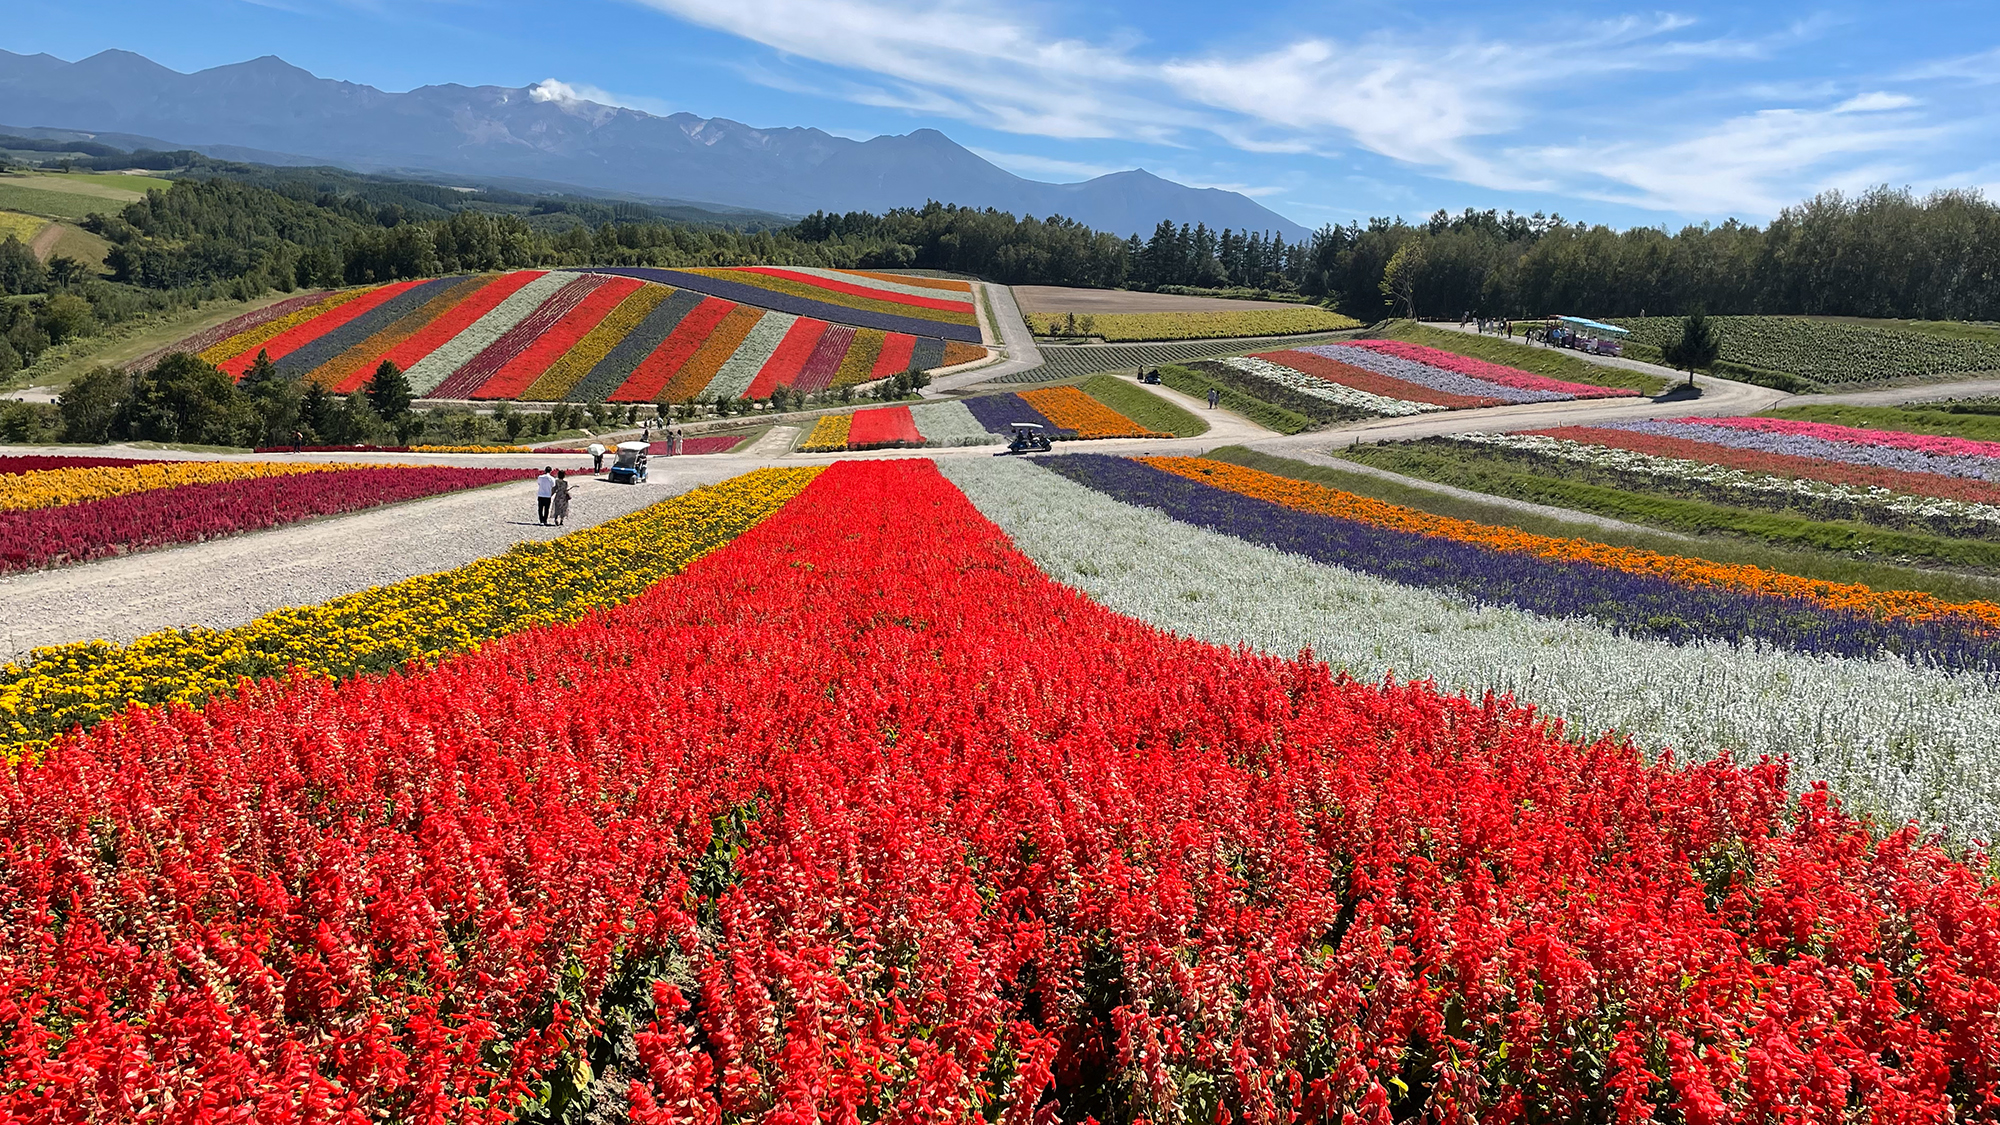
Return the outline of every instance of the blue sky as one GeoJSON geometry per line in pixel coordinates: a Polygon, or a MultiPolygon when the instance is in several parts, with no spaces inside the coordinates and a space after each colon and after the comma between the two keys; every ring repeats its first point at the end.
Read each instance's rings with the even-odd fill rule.
{"type": "Polygon", "coordinates": [[[645,110],[728,117],[757,126],[809,125],[856,138],[934,126],[1015,173],[1063,181],[1136,166],[1194,185],[1236,188],[1305,225],[1472,206],[1540,210],[1621,226],[1768,218],[1782,207],[1823,189],[1978,187],[2000,197],[2000,5],[1957,0],[1815,6],[1774,4],[1588,5],[1351,2],[1236,5],[1169,0],[1074,3],[956,0],[13,0],[2,46],[74,59],[117,46],[187,71],[273,53],[318,74],[398,90],[440,82],[521,86],[556,80],[591,98],[645,110]]]}

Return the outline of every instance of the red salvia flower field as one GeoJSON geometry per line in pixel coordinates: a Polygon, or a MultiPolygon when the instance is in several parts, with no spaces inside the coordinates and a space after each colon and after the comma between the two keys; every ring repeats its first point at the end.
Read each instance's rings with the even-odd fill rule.
{"type": "Polygon", "coordinates": [[[586,1065],[641,1121],[1433,1121],[1932,1122],[1993,1119],[2000,1110],[2000,900],[1977,855],[1957,859],[1906,829],[1878,839],[1817,788],[1792,804],[1782,766],[1655,763],[1619,739],[1572,740],[1525,708],[1337,677],[1308,653],[1290,661],[1181,639],[1105,609],[1041,573],[925,461],[837,464],[779,513],[633,602],[576,624],[519,633],[437,667],[348,682],[271,684],[191,712],[129,713],[11,766],[0,786],[0,1120],[497,1122],[561,1117],[586,1065]]]}

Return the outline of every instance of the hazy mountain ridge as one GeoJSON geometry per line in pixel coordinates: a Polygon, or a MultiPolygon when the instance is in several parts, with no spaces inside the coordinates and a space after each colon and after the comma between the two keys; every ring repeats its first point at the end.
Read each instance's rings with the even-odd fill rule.
{"type": "Polygon", "coordinates": [[[1237,192],[1189,188],[1135,169],[1075,184],[1051,184],[1012,175],[931,129],[856,141],[807,127],[763,128],[681,112],[666,117],[552,95],[538,87],[436,85],[399,94],[315,75],[270,56],[185,75],[126,51],[106,51],[77,62],[0,52],[0,116],[23,125],[150,135],[178,145],[227,146],[288,154],[369,171],[417,171],[524,178],[634,194],[796,214],[817,210],[885,210],[931,199],[1043,216],[1060,213],[1102,230],[1147,235],[1160,219],[1303,236],[1305,229],[1237,192]]]}

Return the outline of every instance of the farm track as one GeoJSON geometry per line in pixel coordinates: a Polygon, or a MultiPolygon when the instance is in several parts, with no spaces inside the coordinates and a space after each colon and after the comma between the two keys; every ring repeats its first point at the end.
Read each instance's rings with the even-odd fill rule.
{"type": "Polygon", "coordinates": [[[30,251],[39,259],[46,261],[64,232],[65,228],[62,222],[51,222],[38,232],[29,244],[30,251]]]}
{"type": "Polygon", "coordinates": [[[127,641],[152,631],[181,626],[232,627],[284,606],[313,604],[378,585],[451,568],[501,553],[519,542],[544,541],[615,518],[691,489],[748,471],[740,458],[708,457],[671,464],[655,459],[651,484],[637,487],[615,486],[583,478],[565,528],[544,527],[536,521],[533,481],[520,481],[200,543],[0,579],[0,659],[15,660],[37,647],[93,639],[127,641]]]}

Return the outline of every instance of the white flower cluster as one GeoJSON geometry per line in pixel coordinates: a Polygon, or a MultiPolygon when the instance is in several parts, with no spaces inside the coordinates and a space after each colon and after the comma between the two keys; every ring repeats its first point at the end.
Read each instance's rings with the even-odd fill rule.
{"type": "Polygon", "coordinates": [[[963,402],[955,401],[919,404],[910,407],[912,418],[927,447],[956,447],[994,444],[1003,440],[1000,436],[987,431],[963,402]]]}
{"type": "Polygon", "coordinates": [[[429,393],[512,328],[530,315],[559,290],[579,275],[570,272],[551,271],[527,283],[469,326],[408,369],[406,373],[413,392],[419,396],[429,393]]]}
{"type": "Polygon", "coordinates": [[[1217,361],[1251,375],[1326,401],[1389,417],[1402,417],[1447,410],[1445,406],[1386,397],[1323,379],[1277,364],[1252,357],[1227,357],[1217,361]]]}
{"type": "Polygon", "coordinates": [[[1671,747],[1682,761],[1726,754],[1748,763],[1763,755],[1791,757],[1796,786],[1824,778],[1857,811],[1991,840],[2000,828],[2000,690],[1979,676],[1918,668],[1896,658],[1846,659],[1712,643],[1679,646],[1621,636],[1585,619],[1552,619],[1399,585],[1180,523],[1160,512],[1123,504],[1025,461],[946,459],[938,467],[1045,572],[1113,609],[1184,635],[1291,656],[1305,648],[1361,679],[1428,679],[1454,693],[1504,692],[1564,719],[1578,736],[1614,729],[1654,752],[1671,747]]]}
{"type": "Polygon", "coordinates": [[[776,351],[798,318],[794,315],[768,310],[752,327],[738,347],[724,362],[704,390],[704,397],[718,401],[739,398],[747,392],[759,372],[776,351]]]}
{"type": "Polygon", "coordinates": [[[1857,486],[1746,471],[1694,460],[1675,458],[1583,442],[1529,434],[1493,433],[1462,433],[1449,435],[1450,441],[1515,450],[1603,468],[1675,480],[1687,480],[1738,491],[1871,507],[1911,518],[1968,520],[2000,527],[2000,507],[1976,502],[1913,495],[1875,486],[1857,486]]]}

